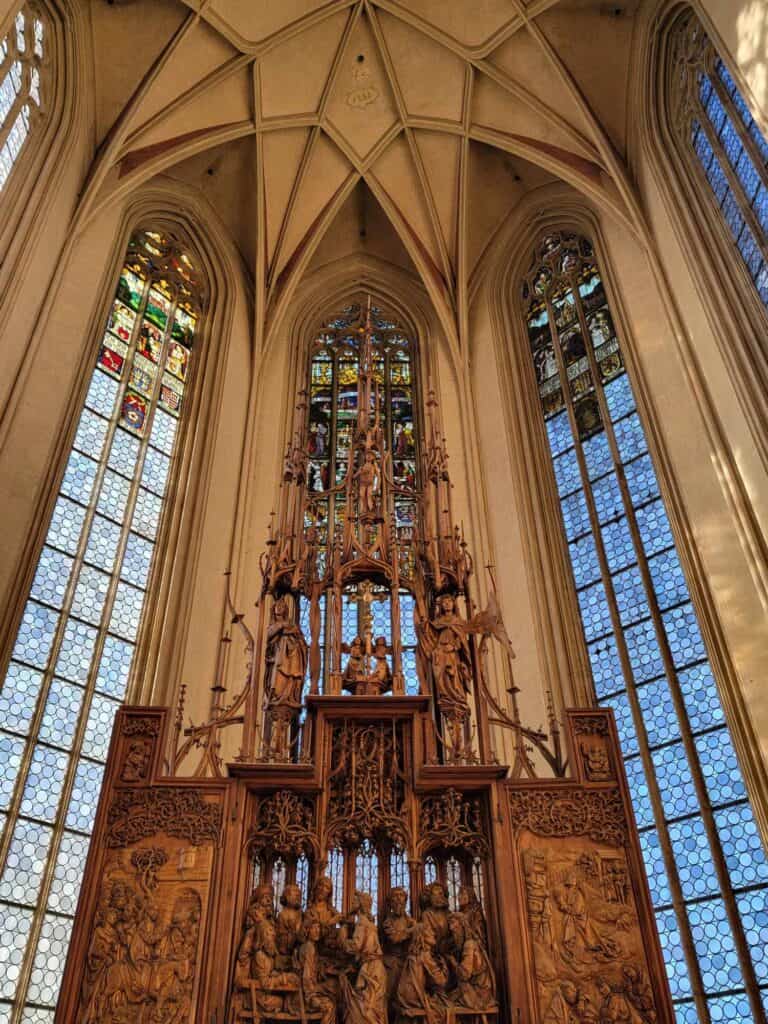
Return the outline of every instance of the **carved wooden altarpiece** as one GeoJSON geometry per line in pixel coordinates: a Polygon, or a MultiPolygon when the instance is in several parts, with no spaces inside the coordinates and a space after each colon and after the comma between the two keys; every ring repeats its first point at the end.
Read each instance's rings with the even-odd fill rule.
{"type": "Polygon", "coordinates": [[[202,725],[184,727],[182,709],[124,708],[117,719],[56,1020],[61,1024],[234,1024],[279,1021],[327,1024],[602,1024],[609,1021],[672,1024],[674,1019],[611,714],[594,708],[566,712],[561,726],[551,712],[548,734],[520,722],[514,686],[508,711],[484,683],[484,647],[491,636],[513,657],[495,600],[479,612],[470,597],[472,563],[460,532],[452,524],[447,458],[434,420],[427,450],[408,480],[392,466],[393,427],[382,419],[381,368],[395,364],[401,341],[395,326],[369,309],[328,326],[355,357],[357,387],[344,466],[310,492],[307,463],[325,435],[305,417],[287,454],[281,507],[263,559],[259,627],[251,633],[233,608],[232,623],[244,634],[249,656],[248,679],[228,704],[217,680],[212,717],[202,725]],[[400,613],[409,600],[415,611],[417,685],[408,685],[400,613]],[[511,766],[498,764],[491,741],[499,727],[512,731],[515,755],[511,766]],[[373,637],[371,603],[386,600],[391,613],[390,635],[373,637]],[[220,736],[225,729],[240,730],[240,756],[222,765],[220,736]],[[359,603],[358,635],[344,636],[343,608],[359,603]]]}

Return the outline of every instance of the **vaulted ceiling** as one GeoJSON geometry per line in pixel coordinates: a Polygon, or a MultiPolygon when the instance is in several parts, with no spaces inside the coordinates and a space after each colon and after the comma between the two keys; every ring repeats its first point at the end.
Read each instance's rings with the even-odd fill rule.
{"type": "Polygon", "coordinates": [[[99,149],[82,205],[88,215],[161,172],[200,187],[229,227],[253,278],[259,334],[313,259],[360,244],[383,259],[405,263],[422,278],[447,329],[460,348],[466,335],[468,291],[473,271],[497,229],[522,196],[554,179],[564,180],[633,227],[640,217],[624,159],[631,41],[639,0],[320,0],[92,0],[99,149]]]}

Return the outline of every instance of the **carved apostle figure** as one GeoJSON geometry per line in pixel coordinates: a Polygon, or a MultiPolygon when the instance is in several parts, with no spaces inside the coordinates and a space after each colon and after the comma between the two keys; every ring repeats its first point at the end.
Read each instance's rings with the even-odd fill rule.
{"type": "Polygon", "coordinates": [[[622,992],[614,990],[605,979],[599,978],[595,984],[602,1001],[599,1011],[599,1024],[630,1024],[635,1018],[629,1003],[622,992]]]}
{"type": "Polygon", "coordinates": [[[435,936],[430,926],[422,922],[415,926],[405,962],[399,977],[394,999],[398,1022],[405,1024],[413,1018],[425,1018],[428,1024],[441,1024],[447,1019],[447,1004],[446,991],[449,980],[449,972],[445,960],[437,953],[435,936]]]}
{"type": "Polygon", "coordinates": [[[314,885],[308,911],[319,921],[321,928],[321,952],[334,951],[337,947],[337,926],[342,922],[342,916],[332,904],[333,886],[332,880],[326,876],[321,876],[314,885]]]}
{"type": "Polygon", "coordinates": [[[569,872],[556,896],[556,902],[562,916],[562,928],[561,953],[565,960],[587,959],[596,954],[601,960],[613,960],[620,952],[614,940],[602,934],[592,920],[587,899],[576,872],[569,872]]]}
{"type": "Polygon", "coordinates": [[[372,901],[370,894],[356,891],[353,898],[352,915],[355,920],[352,936],[342,940],[342,949],[354,958],[355,962],[359,965],[354,983],[350,982],[346,975],[341,976],[341,991],[344,1008],[344,1024],[387,1024],[387,981],[382,952],[377,929],[371,913],[372,901]]]}
{"type": "Polygon", "coordinates": [[[468,930],[464,916],[460,913],[450,913],[449,918],[449,929],[455,953],[449,958],[456,977],[456,987],[453,997],[457,1005],[467,1008],[477,1009],[490,1008],[496,1004],[496,989],[494,973],[487,954],[483,946],[468,930]]]}
{"type": "Polygon", "coordinates": [[[295,961],[300,983],[300,1000],[292,998],[292,1002],[298,1001],[299,1016],[303,1019],[306,1013],[320,1014],[320,1024],[336,1024],[336,1000],[331,992],[327,990],[321,977],[321,962],[318,949],[321,933],[321,925],[319,919],[309,910],[305,917],[303,929],[304,940],[296,950],[295,961]]]}
{"type": "Polygon", "coordinates": [[[255,950],[258,939],[257,930],[261,921],[272,917],[273,911],[273,893],[270,885],[259,885],[253,890],[247,906],[243,928],[243,933],[238,951],[235,967],[234,985],[235,991],[241,993],[247,991],[253,974],[255,950]]]}
{"type": "Polygon", "coordinates": [[[284,886],[280,899],[282,907],[277,917],[276,926],[276,937],[280,966],[290,967],[293,952],[299,940],[302,927],[302,914],[301,907],[302,895],[300,887],[295,884],[289,883],[284,886]]]}
{"type": "Polygon", "coordinates": [[[278,760],[287,760],[290,753],[290,726],[300,710],[302,689],[306,673],[308,648],[300,627],[292,621],[288,600],[283,596],[276,601],[272,613],[272,620],[267,633],[267,659],[271,665],[266,692],[267,711],[270,728],[269,755],[278,760]]]}
{"type": "Polygon", "coordinates": [[[404,888],[396,887],[390,890],[387,902],[387,912],[380,926],[381,940],[387,977],[387,992],[390,999],[397,990],[400,975],[407,953],[415,922],[407,913],[407,893],[404,888]]]}
{"type": "Polygon", "coordinates": [[[443,953],[448,946],[449,940],[448,914],[449,902],[445,887],[439,882],[432,882],[425,890],[425,904],[422,915],[422,922],[430,927],[435,937],[438,950],[443,953]]]}
{"type": "Polygon", "coordinates": [[[251,1007],[253,1012],[263,1014],[282,1012],[285,1004],[286,996],[299,990],[299,978],[295,972],[278,970],[276,964],[277,950],[274,920],[270,917],[264,917],[256,922],[254,933],[253,966],[252,978],[257,983],[252,989],[255,1006],[251,1007]]]}
{"type": "Polygon", "coordinates": [[[464,916],[468,931],[487,949],[488,945],[487,938],[487,926],[481,903],[472,885],[461,885],[458,894],[458,909],[464,916]]]}

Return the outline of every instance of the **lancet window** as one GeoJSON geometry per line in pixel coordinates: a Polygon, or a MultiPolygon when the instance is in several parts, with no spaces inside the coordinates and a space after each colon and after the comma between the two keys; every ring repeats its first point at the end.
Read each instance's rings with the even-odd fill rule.
{"type": "Polygon", "coordinates": [[[21,153],[42,124],[48,102],[49,72],[47,57],[48,36],[43,12],[33,4],[26,3],[19,10],[8,32],[0,43],[0,192],[3,190],[21,153]]]}
{"type": "Polygon", "coordinates": [[[695,16],[691,12],[677,25],[672,54],[672,69],[676,81],[674,118],[675,126],[699,174],[703,177],[763,303],[768,305],[768,142],[753,118],[734,80],[695,16]]]}
{"type": "Polygon", "coordinates": [[[0,856],[0,1019],[10,1019],[11,1008],[35,1007],[36,1021],[52,1020],[101,784],[114,715],[126,693],[156,556],[160,524],[196,352],[204,295],[202,275],[185,241],[163,230],[138,230],[131,239],[98,349],[86,396],[30,592],[0,692],[0,798],[3,827],[0,856]]]}
{"type": "Polygon", "coordinates": [[[541,239],[522,289],[527,329],[573,576],[597,701],[614,709],[677,1017],[680,1022],[763,1020],[761,1007],[768,994],[767,916],[768,912],[768,866],[671,531],[596,256],[587,238],[556,232],[541,239]]]}

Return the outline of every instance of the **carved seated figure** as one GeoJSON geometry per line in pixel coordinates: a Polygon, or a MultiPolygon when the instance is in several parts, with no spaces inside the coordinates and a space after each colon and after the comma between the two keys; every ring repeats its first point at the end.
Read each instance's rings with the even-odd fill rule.
{"type": "Polygon", "coordinates": [[[448,920],[448,911],[449,903],[447,893],[444,886],[438,882],[433,882],[426,889],[424,894],[425,904],[422,915],[422,922],[429,925],[435,937],[438,951],[444,954],[450,943],[448,920]]]}
{"type": "Polygon", "coordinates": [[[280,898],[282,908],[278,915],[276,923],[276,938],[278,954],[278,966],[282,968],[290,968],[293,961],[293,953],[300,940],[302,928],[302,915],[301,906],[302,894],[299,885],[288,883],[284,888],[280,898]]]}
{"type": "Polygon", "coordinates": [[[253,963],[253,975],[249,981],[253,1015],[254,1019],[283,1011],[286,1005],[287,994],[297,992],[299,988],[299,977],[295,972],[276,970],[277,948],[275,934],[275,926],[273,920],[266,917],[256,923],[253,963]]]}
{"type": "Polygon", "coordinates": [[[398,1024],[410,1024],[415,1019],[426,1019],[427,1024],[442,1024],[446,1021],[448,1004],[446,993],[449,977],[448,967],[444,959],[436,950],[436,939],[430,925],[422,922],[414,926],[406,959],[399,976],[393,1002],[398,1024]]]}
{"type": "Polygon", "coordinates": [[[321,933],[320,920],[309,910],[305,916],[303,930],[304,940],[297,949],[295,955],[295,962],[299,977],[301,998],[291,996],[288,1004],[290,1009],[298,1010],[298,1015],[301,1020],[307,1015],[317,1015],[321,1024],[336,1024],[336,999],[322,978],[322,967],[318,949],[321,933]]]}
{"type": "Polygon", "coordinates": [[[458,898],[459,911],[463,913],[468,931],[487,949],[488,944],[487,937],[487,927],[481,903],[472,885],[463,885],[459,887],[458,898]]]}
{"type": "Polygon", "coordinates": [[[404,888],[396,887],[389,892],[387,913],[380,926],[381,940],[384,956],[384,962],[387,973],[387,992],[390,999],[396,993],[401,972],[408,953],[415,922],[406,912],[407,900],[407,893],[404,888]]]}
{"type": "Polygon", "coordinates": [[[456,980],[456,985],[451,994],[452,1000],[458,1008],[474,1009],[479,1011],[496,1009],[496,987],[493,969],[483,946],[468,929],[463,913],[450,913],[448,923],[454,951],[448,958],[456,980]]]}

